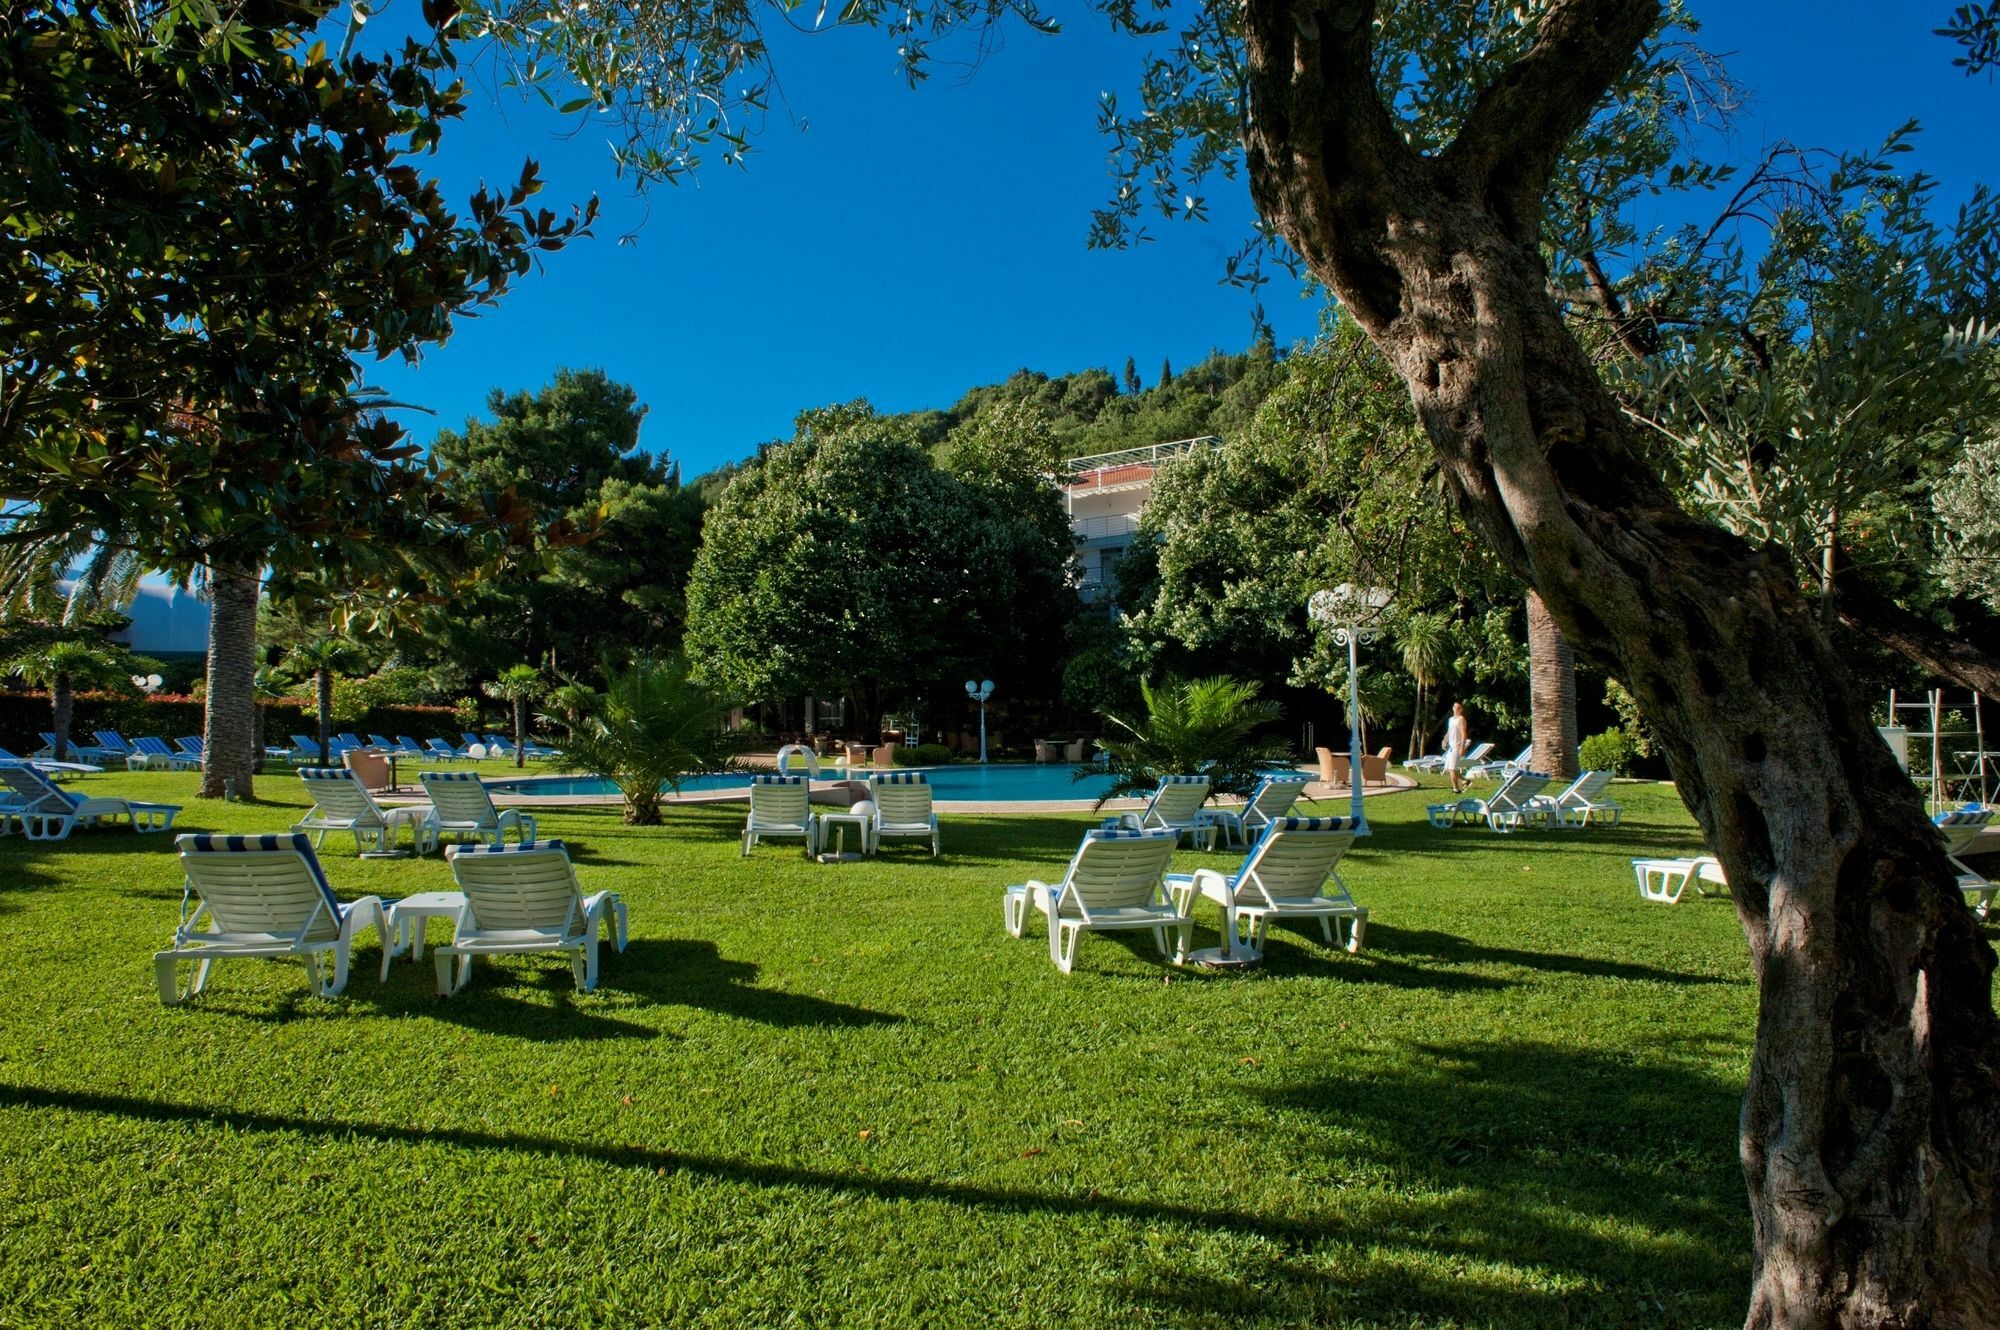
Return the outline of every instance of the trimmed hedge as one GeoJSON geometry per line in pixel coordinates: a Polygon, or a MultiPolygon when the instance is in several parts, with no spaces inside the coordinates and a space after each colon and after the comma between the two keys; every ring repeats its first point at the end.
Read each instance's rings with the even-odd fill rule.
{"type": "MultiPolygon", "coordinates": [[[[187,696],[124,697],[112,694],[80,693],[76,697],[71,730],[71,742],[89,742],[94,730],[114,730],[130,740],[145,736],[176,737],[202,734],[204,703],[187,696]]],[[[46,693],[0,692],[0,746],[25,757],[42,746],[39,733],[51,723],[51,703],[46,693]]],[[[402,706],[373,708],[359,724],[349,727],[360,733],[376,732],[392,738],[404,732],[418,739],[438,737],[456,741],[459,730],[449,707],[402,706]]],[[[292,732],[315,734],[316,714],[298,703],[281,701],[264,704],[266,741],[283,744],[292,732]]]]}

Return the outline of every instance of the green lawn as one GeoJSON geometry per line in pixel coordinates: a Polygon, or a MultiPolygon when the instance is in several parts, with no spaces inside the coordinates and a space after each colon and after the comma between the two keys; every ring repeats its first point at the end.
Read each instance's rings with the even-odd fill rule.
{"type": "MultiPolygon", "coordinates": [[[[867,865],[811,866],[789,845],[738,858],[739,807],[670,809],[665,829],[628,829],[610,809],[544,814],[542,831],[568,840],[586,888],[619,890],[631,907],[631,950],[606,954],[604,990],[579,997],[560,961],[480,962],[466,994],[440,1002],[427,960],[377,984],[372,935],[343,999],[310,1000],[297,964],[224,962],[203,998],[169,1011],[154,996],[150,958],[172,929],[181,888],[169,839],[104,829],[56,846],[0,843],[0,1325],[993,1325],[1738,1325],[1750,1244],[1734,1131],[1755,1006],[1743,942],[1725,902],[1642,903],[1625,860],[1697,847],[1692,825],[1666,786],[1621,786],[1626,825],[1579,834],[1428,829],[1419,793],[1369,801],[1378,833],[1348,857],[1345,876],[1373,916],[1361,956],[1276,930],[1261,971],[1220,976],[1163,969],[1145,942],[1088,938],[1075,976],[1055,971],[1042,933],[1010,940],[1000,927],[1000,886],[1061,871],[1086,816],[948,817],[942,861],[911,844],[867,865]]],[[[349,837],[328,839],[328,873],[343,896],[447,888],[444,863],[358,861],[349,837]]],[[[281,830],[302,802],[276,777],[261,805],[190,804],[185,830],[281,830]]],[[[85,789],[190,800],[194,778],[159,773],[88,778],[85,789]]],[[[1183,849],[1176,867],[1234,861],[1183,849]]]]}

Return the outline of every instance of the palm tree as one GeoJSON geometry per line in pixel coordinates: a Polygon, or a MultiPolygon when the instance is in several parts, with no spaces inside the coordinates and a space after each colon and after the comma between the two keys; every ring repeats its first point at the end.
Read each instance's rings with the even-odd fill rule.
{"type": "Polygon", "coordinates": [[[351,667],[354,655],[353,644],[330,633],[293,642],[287,649],[285,665],[299,679],[311,678],[315,685],[317,720],[317,739],[323,764],[330,762],[334,675],[351,667]]]}
{"type": "Polygon", "coordinates": [[[1448,620],[1441,614],[1420,612],[1408,615],[1398,629],[1404,667],[1416,682],[1417,692],[1407,752],[1412,758],[1422,753],[1427,745],[1429,692],[1440,683],[1453,664],[1453,652],[1448,620]]]}
{"type": "Polygon", "coordinates": [[[624,797],[624,821],[636,825],[659,825],[662,786],[671,786],[676,792],[689,776],[730,767],[738,748],[736,736],[726,733],[721,725],[729,705],[689,679],[686,659],[678,656],[658,662],[642,659],[608,674],[605,688],[593,710],[578,719],[567,754],[579,768],[604,776],[618,785],[624,797]]]}
{"type": "Polygon", "coordinates": [[[544,682],[538,670],[532,664],[522,663],[509,668],[481,688],[487,696],[507,702],[511,705],[514,754],[517,768],[524,767],[528,703],[543,692],[544,682]]]}
{"type": "Polygon", "coordinates": [[[1579,775],[1574,653],[1539,596],[1531,590],[1526,595],[1526,616],[1530,654],[1530,703],[1534,769],[1563,780],[1579,775]]]}
{"type": "Polygon", "coordinates": [[[1247,794],[1256,784],[1261,764],[1284,760],[1288,751],[1280,740],[1255,738],[1255,731],[1280,719],[1278,705],[1258,699],[1255,685],[1217,676],[1185,681],[1170,678],[1156,687],[1142,680],[1141,693],[1147,715],[1137,723],[1106,714],[1106,719],[1126,735],[1100,739],[1103,755],[1099,763],[1079,770],[1078,778],[1110,772],[1115,782],[1096,802],[1099,807],[1112,798],[1140,797],[1151,793],[1163,776],[1205,774],[1215,793],[1247,794]]]}
{"type": "Polygon", "coordinates": [[[48,687],[51,697],[55,761],[68,761],[70,753],[69,737],[76,687],[103,686],[128,677],[133,657],[120,646],[71,638],[42,643],[11,660],[9,669],[33,687],[48,687]]]}

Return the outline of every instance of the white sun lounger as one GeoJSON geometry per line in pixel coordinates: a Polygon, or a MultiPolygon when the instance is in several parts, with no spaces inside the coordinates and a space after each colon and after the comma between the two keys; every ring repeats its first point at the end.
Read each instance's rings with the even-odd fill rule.
{"type": "Polygon", "coordinates": [[[940,825],[934,809],[932,788],[923,772],[891,772],[869,776],[870,797],[874,805],[873,839],[876,846],[886,837],[929,839],[934,859],[940,852],[940,825]]]}
{"type": "Polygon", "coordinates": [[[1203,810],[1210,788],[1209,777],[1202,775],[1170,775],[1163,778],[1143,809],[1135,813],[1129,812],[1104,821],[1105,829],[1134,830],[1171,830],[1212,850],[1218,834],[1218,827],[1203,810]]]}
{"type": "Polygon", "coordinates": [[[1588,826],[1594,819],[1605,825],[1616,826],[1622,818],[1622,805],[1603,796],[1613,780],[1610,771],[1585,771],[1568,787],[1554,796],[1540,795],[1531,800],[1532,807],[1543,815],[1544,822],[1551,826],[1578,829],[1588,826]]]}
{"type": "Polygon", "coordinates": [[[461,845],[448,847],[446,855],[466,904],[455,923],[452,941],[434,950],[438,995],[448,997],[465,988],[474,956],[558,952],[567,954],[578,991],[592,992],[598,984],[600,928],[608,933],[617,951],[624,952],[628,939],[628,910],[616,893],[605,891],[583,896],[563,842],[553,840],[506,845],[461,845]]]}
{"type": "Polygon", "coordinates": [[[388,931],[381,901],[371,894],[345,905],[335,897],[307,837],[302,834],[235,836],[196,834],[176,838],[185,877],[180,921],[169,948],[154,954],[156,983],[161,1001],[170,1006],[204,990],[213,963],[219,959],[297,957],[303,964],[314,997],[338,995],[346,986],[353,943],[361,930],[374,926],[383,949],[382,977],[386,979],[389,960],[388,931]],[[178,985],[177,968],[182,961],[195,964],[192,980],[185,992],[178,985]],[[334,966],[330,979],[324,974],[319,961],[330,952],[334,966]]]}
{"type": "Polygon", "coordinates": [[[1432,827],[1445,827],[1484,820],[1493,831],[1507,833],[1528,822],[1547,821],[1549,812],[1535,801],[1551,780],[1545,774],[1522,770],[1510,776],[1486,799],[1466,798],[1450,803],[1428,805],[1427,814],[1432,827]]]}
{"type": "Polygon", "coordinates": [[[746,858],[759,839],[774,837],[800,837],[803,841],[807,857],[817,852],[818,824],[810,806],[810,789],[805,776],[759,774],[753,777],[749,789],[749,808],[742,840],[742,854],[746,858]]]}
{"type": "Polygon", "coordinates": [[[509,827],[513,829],[517,841],[533,841],[536,837],[536,818],[517,809],[497,810],[478,772],[423,772],[418,775],[432,806],[424,824],[429,845],[438,845],[445,833],[475,837],[496,845],[502,843],[509,827]]]}
{"type": "Polygon", "coordinates": [[[1031,906],[1047,915],[1050,957],[1063,973],[1071,973],[1083,932],[1143,929],[1151,931],[1161,954],[1178,960],[1186,955],[1191,939],[1192,919],[1184,910],[1176,908],[1164,889],[1163,876],[1181,834],[1172,828],[1140,830],[1099,829],[1088,831],[1059,884],[1053,886],[1037,880],[1005,888],[1003,895],[1003,923],[1012,937],[1023,936],[1026,912],[1031,906]],[[1177,933],[1177,945],[1170,952],[1166,935],[1169,928],[1177,933]]]}
{"type": "Polygon", "coordinates": [[[127,819],[134,831],[141,834],[169,830],[182,806],[128,800],[116,797],[86,797],[58,788],[44,772],[27,763],[0,763],[0,779],[12,793],[0,806],[0,836],[17,828],[30,840],[65,840],[77,826],[94,827],[105,821],[121,817],[127,819]]]}
{"type": "Polygon", "coordinates": [[[394,850],[401,827],[410,828],[415,852],[422,855],[430,846],[427,823],[431,809],[426,805],[381,807],[353,772],[344,768],[304,768],[297,770],[314,802],[306,817],[292,827],[293,832],[315,831],[314,846],[321,844],[327,831],[349,831],[355,835],[358,853],[388,853],[394,850]]]}
{"type": "Polygon", "coordinates": [[[1945,840],[1948,859],[1958,874],[1958,883],[1967,903],[1981,920],[1988,917],[1999,887],[1959,858],[1983,833],[1994,820],[1999,810],[1973,805],[1965,808],[1938,814],[1935,820],[1945,840]]]}
{"type": "Polygon", "coordinates": [[[1268,924],[1272,919],[1317,919],[1326,942],[1336,942],[1336,920],[1348,920],[1347,951],[1361,951],[1369,912],[1354,901],[1336,866],[1355,838],[1355,821],[1348,817],[1280,817],[1269,826],[1234,873],[1226,875],[1211,869],[1197,869],[1192,875],[1169,875],[1165,881],[1178,909],[1187,914],[1196,896],[1216,902],[1223,909],[1225,938],[1250,958],[1261,952],[1268,924]]]}
{"type": "Polygon", "coordinates": [[[1221,830],[1225,843],[1248,845],[1251,837],[1278,819],[1289,815],[1311,779],[1295,771],[1265,776],[1253,790],[1242,807],[1215,807],[1206,810],[1203,816],[1221,830]]]}
{"type": "Polygon", "coordinates": [[[1717,888],[1716,894],[1729,895],[1729,886],[1719,861],[1710,855],[1678,858],[1645,858],[1631,860],[1641,899],[1670,904],[1677,903],[1688,886],[1693,884],[1699,896],[1709,896],[1708,885],[1717,888]]]}

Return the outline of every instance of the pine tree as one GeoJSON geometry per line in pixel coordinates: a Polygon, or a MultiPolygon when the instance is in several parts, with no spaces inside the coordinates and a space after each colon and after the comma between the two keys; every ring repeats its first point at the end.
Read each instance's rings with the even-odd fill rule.
{"type": "Polygon", "coordinates": [[[1163,358],[1163,362],[1158,383],[1158,387],[1165,387],[1171,383],[1174,377],[1170,359],[1163,358]]]}
{"type": "Polygon", "coordinates": [[[1128,357],[1123,372],[1122,381],[1124,392],[1129,395],[1136,395],[1143,388],[1136,369],[1135,361],[1132,357],[1128,357]]]}

